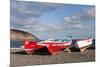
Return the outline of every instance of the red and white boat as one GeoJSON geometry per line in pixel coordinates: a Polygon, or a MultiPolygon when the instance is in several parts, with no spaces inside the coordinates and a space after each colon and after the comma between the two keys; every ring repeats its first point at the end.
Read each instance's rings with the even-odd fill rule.
{"type": "Polygon", "coordinates": [[[36,51],[41,48],[46,47],[50,53],[54,55],[55,54],[62,50],[62,49],[66,49],[69,48],[72,42],[72,40],[70,39],[57,40],[53,39],[48,39],[50,40],[46,40],[41,42],[37,42],[30,40],[24,40],[22,41],[24,46],[24,48],[26,52],[26,53],[31,54],[35,52],[36,51]]]}
{"type": "Polygon", "coordinates": [[[93,39],[91,38],[87,38],[89,39],[83,39],[77,40],[76,39],[75,48],[79,48],[82,53],[85,49],[86,51],[86,47],[87,49],[92,43],[93,39]]]}

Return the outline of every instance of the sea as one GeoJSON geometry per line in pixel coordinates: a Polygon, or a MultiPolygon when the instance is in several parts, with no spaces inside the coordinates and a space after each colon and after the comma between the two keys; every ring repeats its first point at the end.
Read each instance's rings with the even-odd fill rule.
{"type": "MultiPolygon", "coordinates": [[[[10,40],[10,48],[20,48],[21,45],[22,47],[22,41],[20,40],[10,40]]],[[[95,40],[94,38],[92,45],[90,46],[95,47],[95,40]]],[[[75,39],[71,41],[74,43],[75,41],[75,39]]]]}

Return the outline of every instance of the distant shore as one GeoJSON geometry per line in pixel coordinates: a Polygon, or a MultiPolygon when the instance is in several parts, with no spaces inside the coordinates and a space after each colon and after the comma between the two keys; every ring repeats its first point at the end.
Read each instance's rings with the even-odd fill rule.
{"type": "Polygon", "coordinates": [[[24,50],[25,49],[17,48],[11,48],[10,51],[11,49],[10,56],[11,54],[10,59],[10,61],[11,67],[21,66],[36,65],[51,64],[57,64],[66,63],[70,63],[85,62],[94,62],[95,60],[95,49],[94,48],[90,48],[85,51],[81,53],[82,52],[72,52],[70,53],[62,51],[58,54],[56,55],[49,55],[47,52],[39,51],[36,53],[32,55],[27,55],[24,50]]]}

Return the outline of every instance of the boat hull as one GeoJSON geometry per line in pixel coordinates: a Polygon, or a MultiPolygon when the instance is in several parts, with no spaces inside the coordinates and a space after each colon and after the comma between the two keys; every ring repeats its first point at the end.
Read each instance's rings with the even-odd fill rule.
{"type": "Polygon", "coordinates": [[[77,40],[75,44],[75,48],[81,49],[79,50],[82,52],[88,48],[92,43],[92,40],[94,39],[91,38],[87,39],[77,40]]]}
{"type": "Polygon", "coordinates": [[[66,42],[62,43],[44,43],[49,45],[45,47],[47,47],[49,52],[53,55],[54,55],[65,49],[70,47],[71,43],[72,42],[66,42]]]}
{"type": "Polygon", "coordinates": [[[26,52],[26,53],[31,54],[32,54],[36,51],[41,48],[46,47],[50,53],[54,55],[58,53],[62,50],[68,48],[69,48],[69,47],[71,44],[71,42],[58,42],[60,43],[54,42],[50,42],[40,43],[32,41],[28,41],[24,40],[23,42],[24,48],[26,52]]]}
{"type": "Polygon", "coordinates": [[[37,43],[33,41],[31,41],[23,40],[22,42],[24,46],[24,48],[27,54],[31,54],[35,53],[35,51],[45,46],[40,45],[37,45],[37,43]]]}
{"type": "Polygon", "coordinates": [[[69,47],[69,45],[65,46],[52,46],[52,45],[48,47],[49,52],[53,55],[54,55],[65,49],[69,47]]]}

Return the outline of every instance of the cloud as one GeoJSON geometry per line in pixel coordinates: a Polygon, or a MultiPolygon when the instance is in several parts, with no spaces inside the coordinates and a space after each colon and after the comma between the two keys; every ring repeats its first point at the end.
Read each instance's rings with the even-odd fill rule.
{"type": "Polygon", "coordinates": [[[68,16],[64,17],[64,21],[67,23],[72,25],[73,24],[79,24],[80,22],[81,21],[77,18],[79,17],[77,17],[73,15],[74,16],[68,16]]]}
{"type": "Polygon", "coordinates": [[[69,18],[67,15],[65,18],[64,16],[64,20],[65,24],[64,22],[65,25],[63,25],[67,28],[76,29],[84,29],[85,27],[81,22],[80,18],[79,20],[78,17],[73,16],[69,16],[69,18]]]}
{"type": "Polygon", "coordinates": [[[43,23],[38,21],[37,19],[33,18],[28,18],[22,19],[21,17],[21,19],[15,16],[11,16],[11,20],[12,24],[11,22],[11,28],[16,29],[17,29],[30,32],[32,33],[36,33],[36,35],[41,34],[39,33],[44,33],[44,32],[48,34],[59,33],[61,32],[62,29],[62,33],[64,31],[64,27],[60,24],[55,24],[51,23],[47,24],[43,24],[43,23]],[[17,21],[14,21],[15,20],[17,21]]]}
{"type": "Polygon", "coordinates": [[[65,16],[64,19],[65,25],[67,28],[76,29],[83,29],[90,28],[83,24],[84,22],[84,20],[95,20],[95,8],[93,7],[91,8],[86,8],[76,14],[69,16],[65,16]]]}
{"type": "Polygon", "coordinates": [[[19,18],[15,16],[11,16],[11,21],[12,23],[11,23],[11,28],[16,28],[16,29],[26,29],[29,30],[29,29],[33,29],[34,31],[41,31],[43,29],[44,26],[42,24],[38,22],[38,20],[36,20],[35,18],[26,18],[24,19],[24,18],[19,18]],[[16,21],[15,20],[16,20],[16,21]],[[13,27],[12,27],[13,26],[13,27]],[[41,29],[40,28],[41,28],[41,29]],[[39,30],[40,29],[40,30],[39,30]]]}
{"type": "Polygon", "coordinates": [[[60,24],[58,24],[54,25],[53,23],[49,24],[47,24],[49,26],[46,26],[46,24],[43,24],[36,19],[36,17],[40,16],[42,13],[47,12],[51,10],[56,9],[56,8],[62,6],[58,4],[45,3],[41,3],[25,2],[13,2],[11,6],[12,6],[11,9],[12,12],[10,13],[12,13],[11,16],[11,26],[14,26],[11,28],[17,28],[30,30],[31,28],[31,31],[42,32],[53,32],[61,30],[63,31],[69,29],[69,28],[74,29],[86,29],[86,27],[83,23],[82,25],[82,20],[85,19],[89,19],[87,18],[92,19],[94,19],[95,13],[94,8],[84,9],[80,12],[74,15],[69,16],[65,16],[64,19],[64,23],[60,24]],[[15,13],[14,15],[13,13],[14,11],[15,13]],[[21,17],[18,16],[22,15],[21,16],[21,17]],[[16,15],[17,14],[19,15],[16,15]],[[28,17],[29,16],[31,17],[28,17]]]}
{"type": "MultiPolygon", "coordinates": [[[[76,14],[74,14],[70,16],[65,16],[64,18],[64,22],[63,22],[60,24],[55,24],[51,22],[52,23],[45,24],[47,23],[43,24],[42,22],[38,21],[38,18],[43,14],[50,11],[57,9],[59,7],[63,6],[62,4],[46,3],[44,3],[40,2],[42,3],[37,2],[39,3],[35,2],[27,2],[19,1],[21,2],[15,1],[17,2],[11,2],[11,20],[10,18],[11,22],[11,28],[22,30],[27,31],[36,35],[40,37],[44,37],[42,35],[46,36],[44,38],[52,36],[52,37],[58,35],[56,34],[60,34],[64,33],[63,34],[67,32],[71,32],[67,29],[71,28],[71,30],[80,30],[77,32],[81,32],[80,31],[87,28],[87,26],[83,24],[83,21],[81,20],[89,20],[93,19],[94,21],[95,17],[95,10],[94,8],[90,8],[84,9],[78,13],[76,14]]],[[[76,32],[77,31],[73,32],[76,33],[76,32]]]]}
{"type": "Polygon", "coordinates": [[[35,2],[31,2],[17,1],[12,1],[11,4],[11,14],[17,14],[17,16],[25,17],[26,16],[39,17],[40,16],[45,12],[47,12],[53,10],[62,5],[63,4],[55,4],[51,3],[53,4],[49,3],[35,2]]]}
{"type": "Polygon", "coordinates": [[[95,8],[93,7],[91,8],[83,9],[83,10],[80,14],[80,18],[82,19],[86,19],[87,21],[87,19],[91,20],[89,19],[95,20],[95,8]]]}
{"type": "Polygon", "coordinates": [[[17,1],[11,1],[11,20],[10,18],[11,22],[11,28],[22,29],[26,30],[24,29],[38,32],[44,31],[48,31],[46,32],[50,31],[51,28],[55,29],[54,28],[52,25],[53,24],[50,25],[49,23],[47,27],[44,23],[43,25],[41,21],[40,23],[36,18],[41,16],[43,13],[48,12],[54,10],[63,5],[63,4],[48,3],[43,3],[45,2],[41,3],[43,2],[31,2],[17,1]]]}

